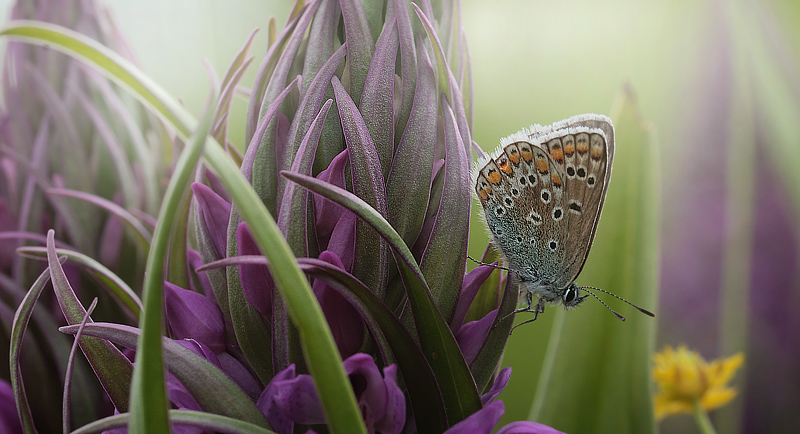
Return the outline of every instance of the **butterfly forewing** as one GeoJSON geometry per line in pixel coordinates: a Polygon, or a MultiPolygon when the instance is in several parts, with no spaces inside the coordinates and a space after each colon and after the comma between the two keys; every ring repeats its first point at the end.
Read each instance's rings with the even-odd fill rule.
{"type": "Polygon", "coordinates": [[[564,206],[565,175],[560,167],[546,151],[526,141],[518,141],[505,146],[496,158],[487,162],[477,175],[476,192],[482,204],[487,224],[496,242],[509,260],[509,266],[524,275],[525,279],[554,281],[562,270],[559,265],[565,258],[564,240],[560,235],[565,223],[566,213],[564,206]]]}
{"type": "Polygon", "coordinates": [[[566,286],[578,276],[586,260],[596,230],[609,182],[614,149],[613,142],[613,127],[609,119],[604,116],[594,115],[580,115],[539,130],[534,130],[532,139],[550,154],[566,174],[565,186],[567,215],[566,220],[566,242],[572,246],[564,259],[562,273],[558,281],[558,286],[566,286]]]}
{"type": "Polygon", "coordinates": [[[502,140],[500,149],[490,158],[482,160],[477,167],[475,190],[484,208],[486,220],[495,240],[509,261],[509,267],[519,273],[523,279],[533,280],[543,287],[564,288],[576,278],[585,263],[594,235],[609,181],[614,150],[613,127],[608,117],[598,115],[581,115],[547,126],[534,126],[502,140]]]}

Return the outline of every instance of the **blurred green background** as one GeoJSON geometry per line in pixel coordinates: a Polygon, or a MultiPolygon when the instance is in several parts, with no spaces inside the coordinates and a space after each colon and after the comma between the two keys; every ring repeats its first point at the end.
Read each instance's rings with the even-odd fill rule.
{"type": "MultiPolygon", "coordinates": [[[[684,342],[710,360],[744,350],[748,361],[733,383],[742,393],[731,406],[712,414],[720,432],[777,432],[795,424],[792,411],[800,407],[800,332],[797,230],[800,183],[795,165],[800,163],[800,67],[800,2],[790,0],[750,2],[716,0],[608,1],[499,1],[462,0],[462,18],[471,53],[474,88],[474,138],[486,151],[494,149],[501,138],[533,123],[548,124],[579,113],[594,112],[617,116],[612,106],[623,101],[646,122],[641,146],[653,151],[652,164],[622,158],[630,167],[615,166],[609,197],[593,251],[579,284],[601,286],[657,312],[652,320],[618,303],[609,303],[629,319],[623,324],[593,300],[565,315],[588,318],[576,326],[563,325],[562,331],[587,332],[583,338],[624,359],[619,345],[647,345],[647,351],[684,342]],[[631,212],[649,219],[638,242],[641,251],[654,251],[655,257],[615,257],[609,243],[614,223],[631,212]],[[655,279],[638,294],[603,285],[623,264],[655,279]],[[613,193],[641,180],[655,182],[640,200],[610,201],[613,193]],[[639,327],[645,334],[624,343],[612,336],[629,336],[639,327]]],[[[221,75],[252,29],[261,28],[253,49],[258,64],[265,52],[267,22],[274,15],[279,31],[294,2],[254,0],[143,0],[107,2],[142,69],[198,114],[210,86],[202,61],[206,58],[221,75]]],[[[552,308],[536,322],[513,333],[503,363],[514,367],[510,383],[501,396],[506,406],[505,422],[529,418],[553,324],[565,314],[552,308]]],[[[570,356],[571,347],[556,358],[566,366],[550,371],[564,377],[548,378],[548,387],[557,389],[564,380],[593,372],[592,358],[570,356]]],[[[588,400],[584,397],[561,409],[566,418],[581,419],[593,401],[606,408],[617,387],[613,381],[588,400]]],[[[245,99],[234,101],[230,132],[233,143],[242,144],[245,99]]],[[[694,424],[688,414],[659,423],[662,432],[694,432],[694,424]]],[[[488,240],[481,221],[472,218],[471,254],[479,257],[488,240]]],[[[1,0],[0,17],[4,22],[12,1],[1,0]]],[[[249,86],[256,71],[253,66],[241,82],[249,86]]]]}

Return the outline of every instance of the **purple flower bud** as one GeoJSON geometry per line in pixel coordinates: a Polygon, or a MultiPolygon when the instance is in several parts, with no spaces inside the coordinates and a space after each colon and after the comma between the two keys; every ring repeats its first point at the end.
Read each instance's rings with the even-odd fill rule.
{"type": "Polygon", "coordinates": [[[495,268],[487,265],[483,265],[477,267],[468,273],[464,278],[461,290],[451,325],[453,332],[458,332],[462,325],[468,311],[478,291],[483,284],[495,270],[495,268]]]}
{"type": "Polygon", "coordinates": [[[216,304],[216,299],[213,292],[213,288],[209,280],[207,273],[203,272],[198,273],[194,271],[204,264],[201,254],[197,250],[191,249],[187,249],[187,258],[188,274],[191,278],[190,283],[190,288],[192,291],[205,294],[211,300],[216,304]]]}
{"type": "Polygon", "coordinates": [[[227,374],[229,378],[239,385],[247,394],[254,397],[260,395],[262,388],[258,381],[251,372],[234,357],[226,352],[215,353],[207,346],[193,339],[176,340],[175,342],[207,360],[227,374]]]}
{"type": "Polygon", "coordinates": [[[510,379],[512,368],[510,367],[506,367],[500,371],[496,378],[492,386],[489,391],[481,395],[481,399],[482,405],[486,406],[489,403],[498,397],[508,383],[510,379]]]}
{"type": "MultiPolygon", "coordinates": [[[[312,288],[321,306],[332,332],[339,351],[342,357],[347,357],[356,353],[360,348],[364,339],[365,325],[358,311],[339,292],[332,288],[323,279],[316,279],[312,288]]],[[[338,256],[331,252],[325,250],[318,258],[344,270],[344,266],[338,256]]]]}
{"type": "MultiPolygon", "coordinates": [[[[317,235],[321,248],[328,248],[327,244],[335,227],[339,221],[343,214],[350,214],[339,205],[318,195],[313,196],[316,213],[317,235]]],[[[348,151],[344,150],[335,157],[327,168],[318,174],[317,178],[342,188],[346,188],[345,181],[345,168],[349,159],[348,151]]]]}
{"type": "Polygon", "coordinates": [[[471,363],[475,358],[486,340],[497,313],[497,309],[490,312],[479,320],[470,322],[462,326],[456,334],[456,338],[467,363],[471,363]]]}
{"type": "MultiPolygon", "coordinates": [[[[255,307],[258,312],[268,318],[272,318],[272,303],[274,284],[267,265],[241,264],[239,270],[239,277],[243,292],[246,300],[255,307]]],[[[242,222],[237,229],[237,242],[239,251],[239,255],[262,255],[256,244],[252,236],[246,223],[242,222]]]]}
{"type": "Polygon", "coordinates": [[[444,434],[491,434],[495,425],[497,424],[504,413],[504,406],[502,401],[495,401],[469,416],[465,419],[459,422],[448,429],[444,434]]]}
{"type": "Polygon", "coordinates": [[[225,348],[225,330],[222,313],[216,305],[203,295],[179,287],[169,282],[165,282],[166,309],[167,317],[173,336],[177,339],[191,338],[203,343],[216,352],[222,352],[225,348]]]}
{"type": "Polygon", "coordinates": [[[227,231],[228,223],[230,219],[231,205],[220,196],[208,187],[199,183],[193,183],[191,188],[196,199],[199,210],[202,214],[205,225],[218,258],[226,257],[227,245],[227,231]]]}
{"type": "MultiPolygon", "coordinates": [[[[343,364],[353,386],[362,415],[370,433],[378,431],[385,434],[396,434],[402,431],[406,416],[405,405],[405,397],[396,382],[396,366],[392,365],[380,371],[370,355],[359,353],[346,359],[343,364]]],[[[296,375],[295,366],[291,365],[275,376],[262,393],[257,404],[278,433],[292,433],[295,423],[305,425],[321,424],[325,422],[324,415],[312,377],[304,374],[296,375]]]]}

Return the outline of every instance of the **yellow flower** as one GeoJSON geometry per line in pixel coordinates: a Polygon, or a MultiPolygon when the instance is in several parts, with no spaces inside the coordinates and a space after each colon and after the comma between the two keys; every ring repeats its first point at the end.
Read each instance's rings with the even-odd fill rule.
{"type": "Polygon", "coordinates": [[[696,404],[706,411],[716,409],[730,402],[736,395],[736,390],[727,386],[735,372],[744,363],[744,355],[740,353],[723,360],[716,360],[708,363],[696,352],[690,351],[683,345],[676,350],[668,346],[661,352],[653,356],[655,364],[652,374],[659,387],[659,392],[654,398],[655,414],[656,418],[660,420],[667,416],[680,413],[692,413],[696,404]]]}

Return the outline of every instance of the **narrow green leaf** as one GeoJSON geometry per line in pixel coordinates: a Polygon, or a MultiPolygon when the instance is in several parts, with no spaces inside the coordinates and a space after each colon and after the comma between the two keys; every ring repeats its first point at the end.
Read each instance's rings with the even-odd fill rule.
{"type": "MultiPolygon", "coordinates": [[[[88,256],[74,250],[58,248],[55,253],[60,257],[64,256],[72,263],[78,264],[84,266],[89,272],[109,289],[111,294],[119,301],[123,307],[129,311],[134,319],[138,319],[139,315],[141,311],[142,303],[137,294],[128,286],[126,282],[100,263],[88,256]]],[[[40,247],[22,247],[17,249],[17,252],[22,255],[27,255],[32,257],[43,258],[47,258],[47,249],[40,247]]]]}
{"type": "MultiPolygon", "coordinates": [[[[348,152],[354,193],[384,216],[388,216],[384,181],[378,153],[367,128],[365,121],[351,96],[345,90],[338,78],[334,76],[331,81],[335,95],[348,152]]],[[[389,271],[388,248],[379,236],[360,220],[356,225],[355,238],[355,255],[353,268],[354,274],[381,297],[385,295],[387,278],[389,271]]]]}
{"type": "MultiPolygon", "coordinates": [[[[132,368],[129,360],[114,346],[108,342],[90,338],[80,340],[80,346],[91,366],[116,408],[122,411],[127,410],[132,368]]],[[[86,314],[85,310],[78,299],[71,286],[56,255],[54,244],[54,232],[51,228],[47,235],[47,256],[50,269],[50,276],[59,305],[66,320],[70,324],[76,324],[81,322],[86,314]]]]}
{"type": "MultiPolygon", "coordinates": [[[[178,216],[182,202],[182,196],[188,191],[192,173],[202,153],[204,144],[210,128],[214,107],[213,102],[206,110],[205,114],[198,128],[179,157],[173,175],[167,188],[159,214],[146,267],[143,294],[143,311],[140,322],[142,331],[137,349],[131,392],[131,412],[133,416],[129,428],[132,433],[149,433],[170,432],[166,414],[168,407],[163,369],[161,341],[161,332],[163,328],[163,283],[174,219],[185,216],[178,216]]],[[[216,102],[216,94],[209,101],[216,102]]],[[[185,237],[185,233],[179,235],[185,237]]]]}
{"type": "Polygon", "coordinates": [[[447,324],[433,301],[426,282],[412,254],[400,236],[382,216],[364,201],[348,191],[313,178],[282,170],[281,174],[294,182],[339,204],[350,210],[376,230],[388,243],[400,268],[400,274],[406,287],[417,330],[425,330],[419,336],[420,343],[439,383],[444,401],[449,423],[454,424],[472,414],[482,407],[475,384],[458,345],[447,324]]]}
{"type": "Polygon", "coordinates": [[[53,188],[46,191],[48,195],[67,197],[78,199],[94,205],[107,211],[120,219],[132,232],[138,245],[143,252],[147,252],[152,236],[139,219],[122,207],[113,202],[96,195],[85,192],[67,189],[53,188]]]}
{"type": "MultiPolygon", "coordinates": [[[[219,415],[188,410],[169,410],[168,417],[173,427],[178,426],[194,427],[207,432],[221,432],[231,434],[276,434],[275,432],[244,421],[219,415]]],[[[98,420],[73,431],[72,434],[91,434],[105,432],[114,429],[127,427],[130,419],[130,413],[121,413],[98,420]]]]}
{"type": "Polygon", "coordinates": [[[10,382],[15,398],[18,413],[23,430],[27,434],[36,432],[28,401],[21,370],[20,359],[22,341],[35,305],[45,286],[50,280],[50,271],[47,267],[33,284],[17,309],[12,326],[9,355],[10,363],[10,382]]]}
{"type": "Polygon", "coordinates": [[[339,0],[345,31],[345,39],[347,43],[347,61],[350,73],[349,94],[357,105],[361,103],[361,97],[375,47],[375,40],[372,36],[364,3],[357,0],[339,0]]]}
{"type": "Polygon", "coordinates": [[[400,321],[382,301],[369,289],[351,275],[323,261],[307,258],[301,258],[301,267],[312,275],[324,279],[347,298],[357,297],[372,319],[377,322],[389,345],[408,389],[409,399],[415,417],[417,429],[422,433],[442,433],[447,427],[447,420],[441,395],[436,378],[419,347],[403,327],[400,321]]]}
{"type": "Polygon", "coordinates": [[[442,115],[444,122],[445,161],[442,194],[431,235],[420,262],[420,267],[424,274],[429,277],[431,294],[445,319],[449,323],[455,310],[463,279],[468,243],[469,220],[471,201],[469,190],[469,172],[467,158],[453,113],[447,103],[443,101],[442,115]]]}
{"type": "MultiPolygon", "coordinates": [[[[242,389],[229,378],[227,374],[207,360],[169,338],[162,337],[164,364],[187,389],[205,411],[235,418],[264,427],[269,425],[264,416],[242,389]]],[[[128,348],[137,349],[137,344],[142,332],[136,328],[123,325],[103,323],[94,323],[86,326],[83,333],[88,336],[98,337],[128,348]]],[[[76,325],[59,328],[62,333],[74,333],[79,329],[76,325]]]]}
{"type": "Polygon", "coordinates": [[[70,423],[70,400],[72,384],[72,376],[75,365],[75,359],[79,345],[78,343],[83,334],[83,330],[91,314],[97,306],[98,299],[94,298],[78,328],[74,338],[74,342],[69,355],[65,376],[62,401],[62,426],[64,434],[69,433],[70,423]]]}

